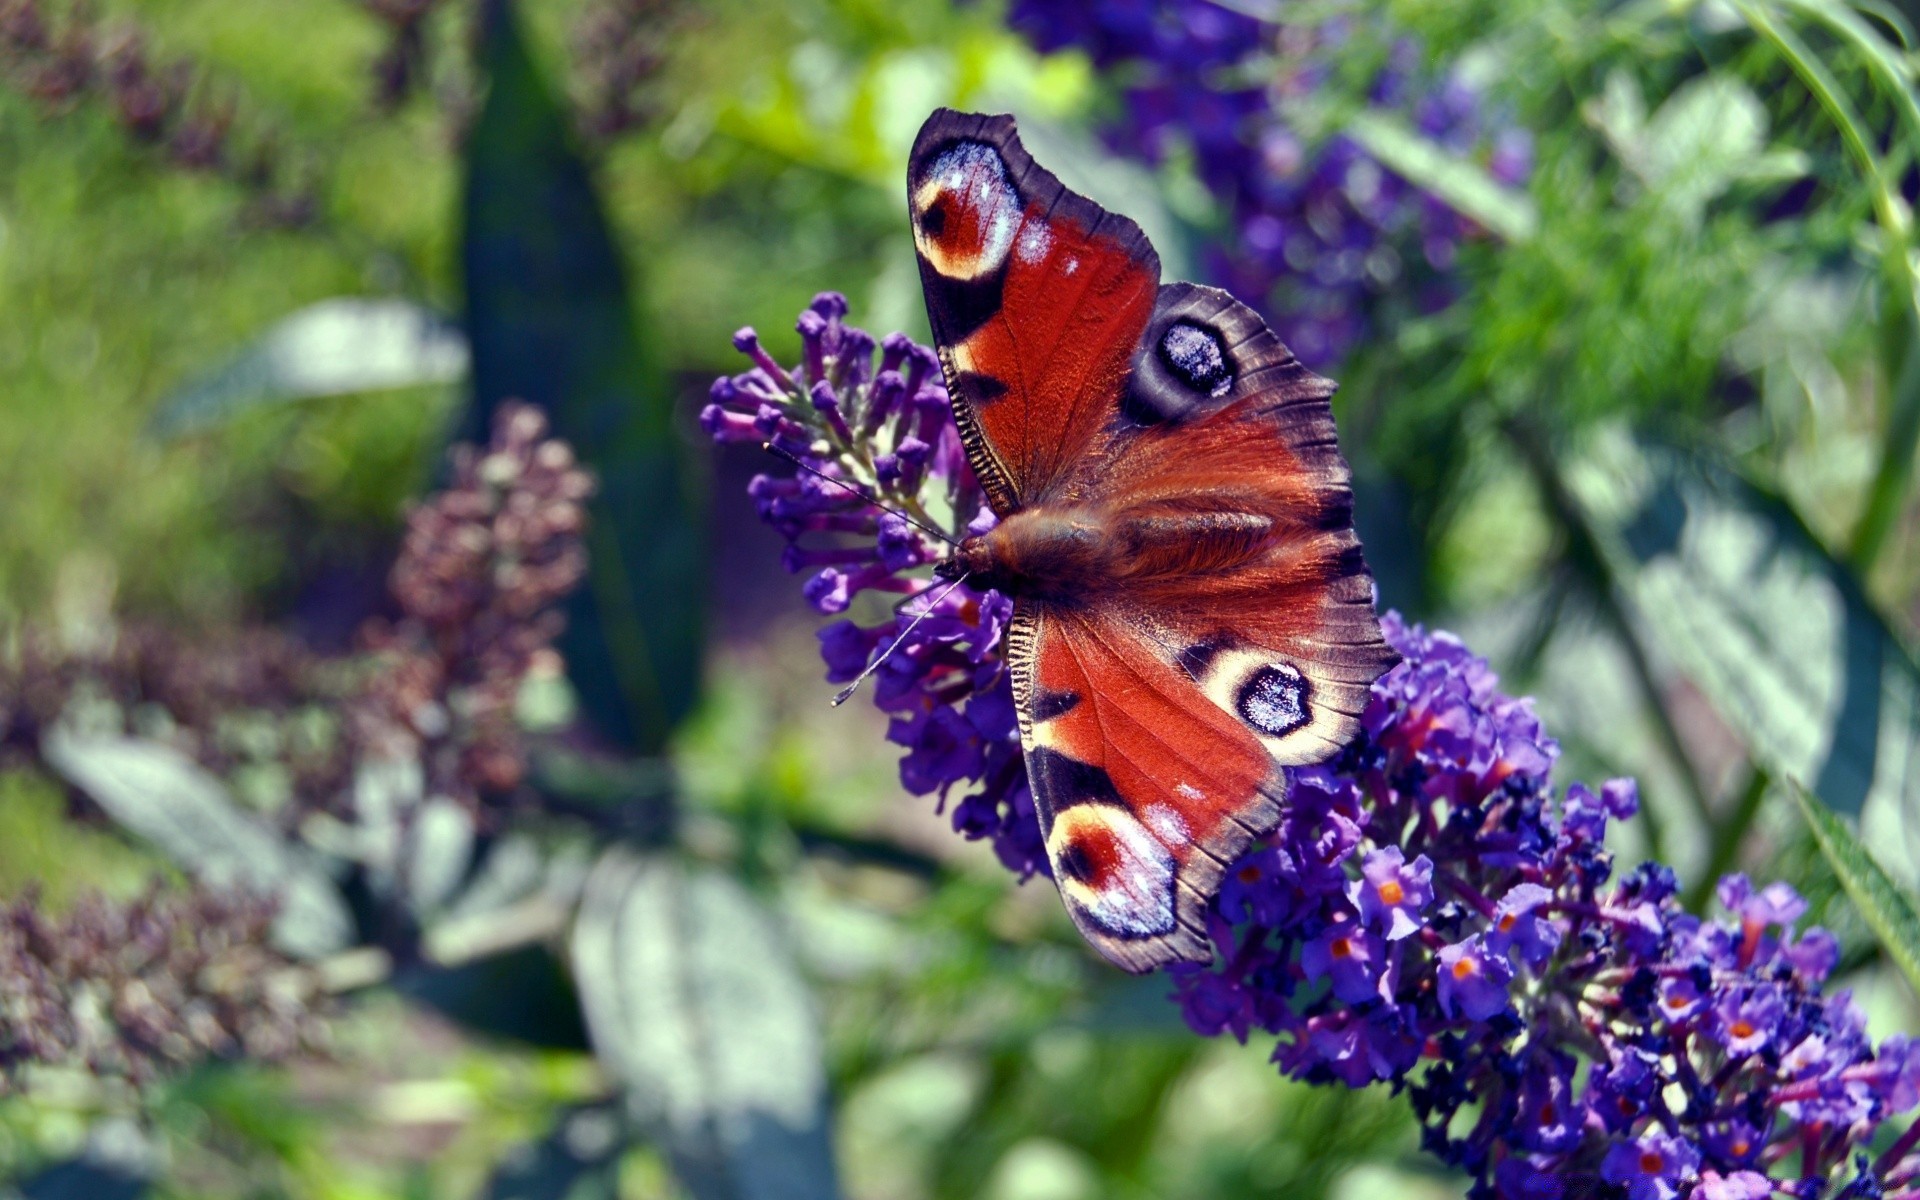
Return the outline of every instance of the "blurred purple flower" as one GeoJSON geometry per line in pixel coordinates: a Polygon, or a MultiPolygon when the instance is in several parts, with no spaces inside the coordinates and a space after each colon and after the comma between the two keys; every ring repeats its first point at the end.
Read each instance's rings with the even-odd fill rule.
{"type": "Polygon", "coordinates": [[[1182,147],[1225,211],[1227,229],[1202,256],[1209,280],[1257,303],[1283,341],[1311,366],[1336,363],[1368,330],[1369,316],[1388,293],[1414,298],[1424,311],[1446,305],[1455,291],[1450,278],[1462,243],[1479,233],[1473,222],[1436,196],[1416,189],[1343,134],[1312,144],[1303,141],[1295,109],[1326,86],[1327,64],[1337,46],[1351,62],[1360,19],[1389,51],[1362,89],[1364,100],[1451,154],[1479,162],[1498,183],[1522,185],[1533,171],[1530,135],[1494,119],[1484,98],[1460,76],[1427,67],[1417,44],[1394,33],[1384,17],[1335,16],[1278,23],[1212,0],[1145,3],[1140,0],[1013,0],[1006,21],[1044,53],[1079,48],[1101,70],[1123,81],[1120,113],[1103,132],[1112,149],[1158,164],[1182,147]]]}

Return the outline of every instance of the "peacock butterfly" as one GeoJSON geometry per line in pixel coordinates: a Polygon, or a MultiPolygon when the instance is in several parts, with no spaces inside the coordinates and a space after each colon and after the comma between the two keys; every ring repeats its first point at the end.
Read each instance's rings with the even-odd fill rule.
{"type": "Polygon", "coordinates": [[[1353,528],[1349,469],[1338,450],[1329,399],[1336,385],[1306,369],[1251,309],[1217,288],[1161,281],[1158,255],[1136,224],[1067,189],[1023,149],[1012,118],[940,110],[924,122],[909,159],[908,197],[928,313],[966,453],[999,524],[962,542],[938,570],[1015,598],[1005,649],[1029,778],[1054,876],[1073,921],[1102,954],[1132,972],[1212,957],[1203,914],[1230,864],[1280,822],[1287,795],[1283,768],[1328,760],[1355,734],[1370,684],[1395,661],[1374,615],[1372,582],[1353,528]]]}

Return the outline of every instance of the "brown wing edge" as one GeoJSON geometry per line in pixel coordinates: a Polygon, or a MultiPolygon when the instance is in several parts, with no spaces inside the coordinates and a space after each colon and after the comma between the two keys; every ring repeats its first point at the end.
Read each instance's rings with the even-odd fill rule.
{"type": "MultiPolygon", "coordinates": [[[[1175,868],[1175,927],[1170,933],[1144,937],[1122,937],[1084,920],[1075,905],[1062,895],[1063,904],[1083,937],[1111,962],[1132,974],[1144,974],[1179,961],[1205,965],[1215,958],[1215,949],[1206,928],[1205,911],[1218,891],[1226,871],[1259,839],[1272,834],[1281,821],[1287,783],[1283,772],[1277,770],[1256,790],[1256,804],[1232,818],[1214,838],[1193,844],[1175,868]]],[[[1057,806],[1047,794],[1048,773],[1039,767],[1032,727],[1034,665],[1047,618],[1043,608],[1027,600],[1018,600],[1006,634],[1004,657],[1010,676],[1029,780],[1045,843],[1057,806]]],[[[1209,703],[1196,689],[1195,703],[1209,703]]]]}
{"type": "MultiPolygon", "coordinates": [[[[958,142],[976,141],[996,148],[1023,207],[1037,201],[1045,204],[1048,218],[1072,219],[1091,232],[1111,237],[1133,256],[1150,265],[1156,280],[1161,269],[1157,253],[1136,222],[1066,188],[1052,172],[1038,164],[1022,145],[1013,115],[967,113],[943,107],[930,114],[917,135],[910,154],[906,181],[909,211],[926,169],[943,149],[958,142]]],[[[949,295],[986,288],[997,295],[1006,267],[983,279],[962,283],[944,278],[921,258],[919,265],[929,320],[958,432],[969,462],[994,512],[1003,517],[1017,510],[1028,500],[984,435],[977,418],[977,404],[954,363],[950,347],[962,340],[973,330],[952,327],[944,314],[964,307],[949,302],[949,295]]],[[[984,299],[972,296],[968,309],[984,307],[984,299]]]]}

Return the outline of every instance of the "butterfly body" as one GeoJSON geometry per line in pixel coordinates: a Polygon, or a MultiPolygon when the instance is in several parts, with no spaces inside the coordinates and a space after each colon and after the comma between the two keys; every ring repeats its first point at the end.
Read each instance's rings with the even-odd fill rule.
{"type": "Polygon", "coordinates": [[[1350,490],[1328,403],[1334,385],[1302,367],[1253,311],[1218,289],[1160,282],[1158,256],[1134,224],[1067,190],[1021,147],[1011,119],[939,110],[924,125],[910,161],[908,191],[929,314],[968,458],[999,523],[962,543],[938,573],[1008,594],[1016,602],[1006,646],[1028,775],[1056,880],[1076,925],[1103,954],[1132,971],[1212,956],[1202,917],[1228,866],[1282,818],[1287,767],[1326,760],[1354,735],[1368,685],[1392,662],[1372,610],[1372,586],[1352,528],[1350,490]]]}

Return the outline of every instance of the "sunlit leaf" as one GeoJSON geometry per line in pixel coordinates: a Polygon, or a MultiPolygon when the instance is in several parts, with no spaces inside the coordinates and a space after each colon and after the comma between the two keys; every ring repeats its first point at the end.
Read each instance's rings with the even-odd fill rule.
{"type": "Polygon", "coordinates": [[[468,436],[483,439],[495,406],[515,397],[539,404],[600,480],[587,537],[592,572],[569,606],[569,626],[560,644],[585,713],[606,736],[642,753],[656,751],[694,703],[701,669],[704,532],[697,493],[681,460],[672,422],[672,393],[645,340],[630,275],[585,162],[575,150],[568,118],[528,54],[510,3],[491,4],[479,60],[488,78],[487,97],[468,138],[462,250],[476,402],[467,422],[468,436]]]}
{"type": "Polygon", "coordinates": [[[1364,110],[1349,117],[1344,131],[1383,164],[1509,242],[1522,242],[1531,238],[1539,227],[1539,216],[1529,196],[1500,183],[1475,162],[1452,153],[1424,137],[1396,117],[1376,110],[1364,110]]]}
{"type": "Polygon", "coordinates": [[[822,1200],[839,1195],[829,1138],[821,1035],[802,979],[770,915],[739,884],[717,873],[615,848],[604,856],[589,880],[572,940],[574,969],[595,1050],[613,1075],[624,1084],[632,1111],[652,1139],[667,1151],[681,1184],[699,1200],[822,1200]]]}
{"type": "Polygon", "coordinates": [[[1895,882],[1833,811],[1791,779],[1785,785],[1813,833],[1824,857],[1886,952],[1899,967],[1915,991],[1920,994],[1920,905],[1911,892],[1895,882]]]}
{"type": "Polygon", "coordinates": [[[1792,150],[1767,151],[1767,111],[1753,91],[1737,78],[1721,74],[1705,75],[1680,87],[1648,118],[1633,77],[1622,68],[1609,76],[1603,97],[1589,108],[1590,118],[1598,124],[1618,156],[1683,222],[1697,223],[1707,204],[1738,182],[1777,182],[1803,175],[1809,166],[1804,155],[1792,150]]]}
{"type": "Polygon", "coordinates": [[[241,887],[279,900],[280,908],[273,927],[274,942],[289,954],[315,958],[344,948],[355,934],[351,914],[329,875],[306,855],[232,802],[221,782],[177,750],[164,744],[112,735],[81,734],[56,726],[41,741],[42,758],[69,783],[83,792],[119,824],[152,845],[201,882],[214,887],[241,887]]]}
{"type": "Polygon", "coordinates": [[[1873,607],[1848,569],[1825,551],[1784,503],[1722,467],[1675,450],[1611,438],[1569,478],[1591,513],[1610,567],[1659,647],[1694,681],[1742,735],[1750,752],[1780,776],[1808,780],[1814,793],[1837,811],[1857,816],[1869,803],[1907,812],[1920,802],[1920,667],[1873,607]]]}
{"type": "Polygon", "coordinates": [[[274,323],[234,359],[206,377],[191,382],[162,400],[152,419],[151,431],[160,436],[180,436],[218,424],[256,404],[458,381],[468,370],[466,337],[445,318],[417,304],[397,299],[337,298],[308,306],[274,323]]]}

